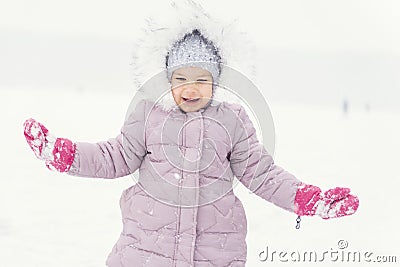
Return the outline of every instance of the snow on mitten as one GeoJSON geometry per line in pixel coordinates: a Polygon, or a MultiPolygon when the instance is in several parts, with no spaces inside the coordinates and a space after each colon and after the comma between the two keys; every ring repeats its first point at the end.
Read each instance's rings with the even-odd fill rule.
{"type": "Polygon", "coordinates": [[[358,209],[359,203],[358,197],[350,194],[350,188],[345,188],[337,187],[324,192],[322,192],[320,188],[312,185],[302,184],[298,188],[295,199],[295,213],[300,216],[304,215],[309,216],[318,215],[324,219],[335,218],[353,214],[358,209]]]}
{"type": "Polygon", "coordinates": [[[56,138],[51,134],[49,132],[47,128],[40,123],[35,120],[31,118],[24,122],[24,134],[27,141],[29,145],[34,152],[37,158],[45,161],[47,167],[51,170],[62,172],[67,172],[70,168],[73,162],[76,149],[76,146],[71,140],[63,138],[56,138]]]}

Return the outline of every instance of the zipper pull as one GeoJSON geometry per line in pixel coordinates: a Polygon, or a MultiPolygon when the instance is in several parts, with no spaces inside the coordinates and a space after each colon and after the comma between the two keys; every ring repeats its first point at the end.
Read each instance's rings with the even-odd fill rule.
{"type": "Polygon", "coordinates": [[[294,228],[299,229],[300,227],[301,218],[299,215],[296,220],[296,227],[294,228]]]}

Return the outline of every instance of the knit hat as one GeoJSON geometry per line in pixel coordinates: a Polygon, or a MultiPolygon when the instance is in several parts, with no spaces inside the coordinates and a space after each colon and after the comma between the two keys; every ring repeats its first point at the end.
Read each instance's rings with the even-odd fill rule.
{"type": "Polygon", "coordinates": [[[183,38],[176,41],[166,56],[166,67],[168,80],[171,81],[172,73],[177,69],[188,66],[199,67],[204,69],[210,72],[213,78],[213,83],[217,85],[221,71],[221,57],[217,48],[213,43],[213,42],[204,37],[198,29],[193,29],[192,32],[186,33],[183,38]]]}

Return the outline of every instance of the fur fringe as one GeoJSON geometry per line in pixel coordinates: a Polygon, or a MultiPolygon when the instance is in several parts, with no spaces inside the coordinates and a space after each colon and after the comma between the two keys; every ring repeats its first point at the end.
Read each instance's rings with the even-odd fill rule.
{"type": "MultiPolygon", "coordinates": [[[[151,78],[165,71],[165,61],[167,53],[175,41],[183,37],[185,33],[197,28],[205,37],[214,42],[215,46],[219,49],[223,62],[220,80],[219,84],[224,84],[224,69],[227,67],[234,69],[246,76],[251,80],[255,80],[256,76],[255,54],[256,48],[249,38],[245,31],[241,30],[237,19],[226,21],[218,20],[214,18],[199,4],[191,0],[175,1],[170,2],[170,10],[164,10],[162,16],[154,14],[145,19],[145,25],[141,27],[141,31],[134,45],[132,67],[136,90],[141,90],[143,85],[151,78]]],[[[216,90],[214,96],[218,100],[223,99],[225,100],[230,99],[237,102],[237,99],[231,96],[224,90],[216,90]]],[[[165,101],[161,100],[166,109],[173,108],[174,102],[172,96],[165,96],[165,101]]],[[[165,75],[165,81],[168,85],[168,81],[165,75]]]]}

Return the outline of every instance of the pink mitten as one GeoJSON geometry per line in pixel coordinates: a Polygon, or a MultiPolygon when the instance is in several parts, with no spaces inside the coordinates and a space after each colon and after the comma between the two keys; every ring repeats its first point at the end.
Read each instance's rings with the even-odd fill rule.
{"type": "Polygon", "coordinates": [[[355,213],[359,205],[359,199],[355,196],[350,194],[350,188],[337,187],[322,193],[320,188],[312,185],[301,184],[298,189],[295,198],[295,213],[301,216],[305,215],[309,216],[318,215],[324,219],[337,218],[355,213]]]}
{"type": "Polygon", "coordinates": [[[73,162],[75,153],[76,147],[74,143],[68,139],[62,138],[56,138],[50,134],[46,127],[45,127],[34,119],[29,119],[24,122],[24,134],[27,141],[29,145],[34,152],[37,158],[45,161],[47,167],[51,170],[55,170],[61,172],[67,172],[70,168],[73,162]]]}

